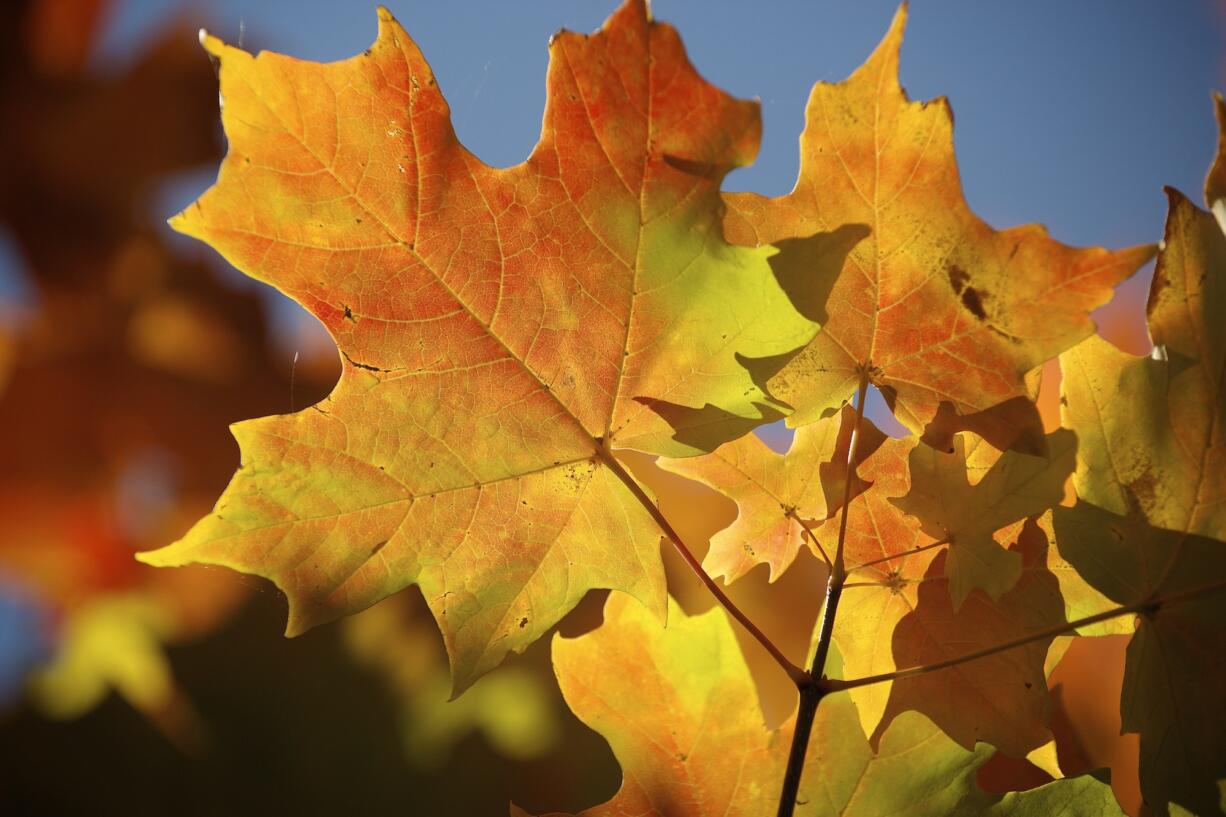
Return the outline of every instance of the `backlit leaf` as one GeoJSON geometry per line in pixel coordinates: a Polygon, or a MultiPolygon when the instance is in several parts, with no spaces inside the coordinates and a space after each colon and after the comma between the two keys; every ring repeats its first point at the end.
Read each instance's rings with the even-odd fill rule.
{"type": "Polygon", "coordinates": [[[562,32],[552,40],[542,138],[525,163],[504,170],[486,166],[459,144],[432,72],[415,44],[384,9],[377,40],[364,56],[324,65],[267,53],[254,56],[207,36],[204,48],[219,61],[229,151],[216,185],[171,223],[212,245],[238,268],[294,297],[324,322],[346,360],[340,382],[329,398],[303,412],[237,424],[244,463],[215,509],[179,542],[143,558],[161,566],[206,561],[269,577],[289,596],[291,633],[362,608],[409,584],[419,584],[444,633],[458,690],[548,629],[592,587],[628,591],[663,616],[664,583],[654,522],[609,464],[612,449],[635,448],[678,456],[710,448],[779,413],[756,383],[765,375],[744,362],[779,357],[809,341],[817,327],[792,306],[767,261],[774,250],[733,247],[721,238],[719,185],[726,173],[754,157],[760,128],[757,104],[733,99],[705,82],[688,63],[675,30],[650,20],[643,0],[630,0],[590,37],[562,32]]]}
{"type": "MultiPolygon", "coordinates": [[[[1121,705],[1123,730],[1140,733],[1140,788],[1149,807],[1164,815],[1173,803],[1200,815],[1224,815],[1220,783],[1226,775],[1226,649],[1226,491],[1226,404],[1223,393],[1226,365],[1226,242],[1218,221],[1172,189],[1163,250],[1159,256],[1148,303],[1148,320],[1156,354],[1138,359],[1094,338],[1060,357],[1064,377],[1062,420],[1084,440],[1074,480],[1080,503],[1054,512],[1055,532],[1063,552],[1091,584],[1122,605],[1138,605],[1216,585],[1217,591],[1167,606],[1141,606],[1136,632],[1128,648],[1121,705]]],[[[1219,97],[1216,107],[1222,139],[1205,191],[1216,211],[1222,205],[1220,184],[1226,139],[1226,111],[1219,97]]]]}
{"type": "MultiPolygon", "coordinates": [[[[718,813],[730,817],[765,817],[776,813],[779,788],[790,742],[791,723],[774,732],[766,730],[754,705],[755,689],[724,613],[716,610],[690,618],[674,607],[665,631],[640,608],[613,594],[606,605],[604,625],[576,639],[554,638],[554,664],[566,701],[581,719],[608,739],[623,770],[623,785],[611,801],[581,813],[589,817],[693,817],[718,813]]],[[[916,713],[905,713],[890,726],[874,751],[860,729],[852,699],[836,692],[820,702],[795,813],[807,817],[842,815],[846,817],[969,815],[1052,815],[1074,807],[1077,814],[1122,815],[1108,786],[1088,777],[1057,781],[1034,790],[997,797],[980,791],[974,774],[993,752],[983,743],[968,752],[940,732],[931,722],[916,713]]]]}
{"type": "MultiPolygon", "coordinates": [[[[725,445],[709,455],[684,459],[660,459],[661,468],[694,479],[714,488],[737,503],[738,515],[734,523],[711,538],[711,545],[703,564],[708,573],[732,582],[760,563],[768,563],[772,582],[792,563],[806,538],[805,527],[835,514],[842,503],[848,468],[848,454],[855,411],[846,405],[841,413],[799,429],[787,454],[778,454],[752,433],[725,445]]],[[[857,465],[874,452],[887,438],[867,420],[863,425],[857,453],[857,465]]],[[[858,478],[850,495],[855,496],[865,489],[866,483],[858,478]]]]}
{"type": "Polygon", "coordinates": [[[964,200],[953,151],[951,112],[944,97],[927,103],[910,102],[898,82],[898,58],[907,14],[904,5],[882,43],[864,65],[841,84],[817,83],[810,96],[802,138],[800,177],[793,192],[772,200],[753,193],[728,193],[727,236],[736,243],[762,246],[859,223],[872,233],[853,248],[826,304],[831,319],[810,345],[768,381],[772,394],[798,408],[789,424],[812,422],[840,404],[856,389],[862,370],[891,398],[900,421],[920,433],[944,401],[961,414],[975,413],[1019,396],[1028,396],[1024,374],[1094,332],[1088,313],[1111,298],[1111,289],[1152,256],[1152,246],[1112,252],[1098,248],[1074,249],[1054,241],[1036,224],[997,232],[972,213],[964,200]]]}
{"type": "Polygon", "coordinates": [[[1064,429],[1047,436],[1047,456],[1035,456],[1009,451],[1000,456],[974,485],[968,483],[965,437],[956,437],[953,452],[946,454],[926,446],[915,446],[909,457],[911,491],[895,501],[899,508],[922,521],[923,531],[934,539],[948,539],[950,544],[945,570],[955,610],[959,608],[972,590],[980,587],[996,600],[1015,584],[1021,572],[1021,554],[1005,550],[993,537],[996,532],[1027,517],[1039,514],[1058,503],[1063,495],[1063,483],[1073,469],[1077,437],[1064,429]]]}

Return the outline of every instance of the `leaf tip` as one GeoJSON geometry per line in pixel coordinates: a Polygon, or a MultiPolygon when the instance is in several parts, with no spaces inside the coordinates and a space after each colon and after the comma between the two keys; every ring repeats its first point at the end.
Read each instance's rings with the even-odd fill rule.
{"type": "Polygon", "coordinates": [[[220,58],[227,48],[226,44],[218,37],[212,34],[206,29],[202,27],[197,31],[198,40],[202,48],[213,58],[220,58]]]}
{"type": "Polygon", "coordinates": [[[879,52],[884,47],[888,49],[896,60],[904,37],[909,15],[909,3],[904,0],[895,11],[886,34],[878,48],[879,52]]]}
{"type": "Polygon", "coordinates": [[[174,544],[152,550],[137,552],[133,554],[137,562],[154,567],[173,567],[182,566],[186,562],[174,555],[174,544]]]}
{"type": "Polygon", "coordinates": [[[287,620],[284,635],[287,638],[295,638],[304,634],[311,628],[311,624],[302,620],[302,618],[294,614],[291,605],[291,612],[287,620]]]}
{"type": "Polygon", "coordinates": [[[401,37],[412,43],[411,38],[392,12],[385,5],[378,5],[377,10],[378,30],[376,40],[376,45],[385,41],[389,41],[394,45],[399,46],[401,37]]]}

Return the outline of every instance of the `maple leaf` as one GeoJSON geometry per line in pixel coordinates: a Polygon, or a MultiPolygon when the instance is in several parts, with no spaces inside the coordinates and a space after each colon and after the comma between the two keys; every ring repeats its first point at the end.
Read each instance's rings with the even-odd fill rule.
{"type": "MultiPolygon", "coordinates": [[[[726,617],[717,609],[691,618],[674,606],[670,613],[670,625],[665,631],[641,609],[614,595],[607,600],[603,626],[575,639],[554,638],[554,666],[567,703],[580,719],[608,739],[623,770],[623,785],[611,801],[581,813],[590,816],[685,817],[712,814],[758,817],[776,813],[779,783],[786,761],[791,723],[776,731],[767,730],[753,705],[757,692],[726,617]]],[[[1049,815],[1077,803],[1078,813],[1122,814],[1108,786],[1090,777],[1057,781],[1029,792],[1011,793],[999,798],[979,790],[974,774],[993,752],[989,745],[964,750],[918,713],[908,713],[892,723],[875,751],[860,729],[852,699],[837,693],[825,697],[819,706],[796,808],[797,815],[909,815],[1049,815]]]]}
{"type": "Polygon", "coordinates": [[[1055,531],[1065,556],[1092,585],[1120,604],[1142,604],[1142,614],[1127,651],[1121,709],[1123,731],[1141,733],[1140,776],[1143,799],[1158,813],[1165,814],[1169,803],[1182,804],[1203,817],[1223,814],[1217,781],[1226,777],[1226,742],[1220,725],[1226,721],[1226,633],[1221,626],[1226,609],[1220,592],[1170,605],[1143,606],[1152,599],[1202,590],[1208,585],[1226,580],[1226,544],[1218,540],[1149,526],[1135,516],[1121,516],[1080,501],[1075,508],[1057,508],[1054,514],[1055,531]]]}
{"type": "MultiPolygon", "coordinates": [[[[1045,660],[1052,637],[937,672],[902,678],[893,683],[882,723],[887,724],[900,712],[914,709],[932,718],[942,730],[964,746],[971,747],[978,740],[988,741],[1012,757],[1022,757],[1051,739],[1045,660]]],[[[1065,622],[1065,607],[1056,578],[1046,568],[1046,541],[1041,537],[1020,539],[1010,552],[1024,562],[1016,585],[995,601],[980,593],[971,594],[960,608],[951,607],[947,581],[942,576],[949,551],[935,556],[918,588],[916,607],[900,619],[892,634],[894,662],[900,669],[934,663],[1013,640],[1065,622]]]]}
{"type": "Polygon", "coordinates": [[[1003,549],[993,535],[1010,525],[1040,513],[1058,503],[1063,495],[1063,483],[1075,466],[1076,436],[1063,428],[1047,436],[1048,457],[1033,456],[1009,451],[1000,456],[973,486],[967,481],[965,440],[961,435],[954,440],[954,452],[946,454],[924,445],[912,448],[909,458],[911,489],[906,495],[893,501],[903,510],[920,519],[925,533],[933,538],[950,541],[945,571],[955,611],[974,588],[982,588],[995,600],[1014,585],[1021,573],[1021,554],[1003,549]]]}
{"type": "MultiPolygon", "coordinates": [[[[736,502],[739,514],[733,524],[714,535],[702,567],[713,576],[723,575],[729,584],[759,564],[768,563],[772,583],[791,565],[806,537],[806,528],[812,520],[824,520],[837,512],[843,501],[844,483],[849,474],[848,455],[854,423],[854,410],[846,405],[841,413],[798,429],[787,454],[778,454],[752,433],[725,445],[708,455],[684,459],[661,458],[658,463],[662,469],[702,482],[736,502]]],[[[857,454],[857,466],[887,439],[871,422],[863,422],[857,454]]],[[[868,484],[857,477],[849,495],[858,495],[868,484]]]]}
{"type": "Polygon", "coordinates": [[[924,104],[909,101],[898,82],[898,59],[906,17],[904,5],[873,55],[842,84],[816,83],[807,108],[799,179],[792,193],[773,199],[750,193],[727,193],[726,235],[737,244],[766,245],[828,231],[845,224],[867,225],[872,234],[853,248],[825,306],[831,317],[809,346],[767,381],[772,394],[797,408],[787,421],[795,426],[810,422],[836,408],[855,391],[863,373],[886,394],[901,422],[918,434],[945,402],[959,414],[975,413],[1027,393],[1025,374],[1094,331],[1088,313],[1110,299],[1112,289],[1153,255],[1150,245],[1110,253],[1100,248],[1074,249],[1050,239],[1042,226],[1030,225],[997,232],[972,213],[963,199],[952,144],[952,115],[944,97],[924,104]]]}
{"type": "MultiPolygon", "coordinates": [[[[942,660],[1003,639],[1104,611],[1112,604],[1085,583],[1051,546],[1049,513],[1040,524],[1025,521],[1060,500],[1064,481],[1073,468],[1074,435],[1063,430],[1038,440],[1051,459],[1009,451],[1003,454],[976,437],[959,434],[949,455],[918,444],[916,438],[888,439],[869,421],[862,419],[854,490],[847,511],[844,554],[849,574],[833,636],[853,677],[884,674],[905,666],[942,660]],[[966,550],[998,551],[1004,564],[975,570],[948,566],[966,550]],[[1023,548],[1004,549],[1022,535],[1029,535],[1034,553],[1026,589],[1011,597],[1007,593],[1023,575],[1023,548]],[[952,596],[960,608],[977,581],[999,588],[994,597],[978,596],[965,612],[932,598],[934,591],[952,596]],[[930,573],[929,563],[943,545],[948,551],[930,573]],[[955,594],[952,588],[958,580],[969,584],[955,594]],[[983,620],[995,621],[995,626],[980,628],[983,620]],[[925,584],[923,605],[917,592],[925,584]]],[[[733,579],[760,561],[769,561],[794,558],[811,520],[811,544],[817,554],[835,553],[842,525],[839,516],[821,512],[841,499],[854,412],[846,406],[841,414],[801,428],[786,455],[775,454],[754,437],[737,440],[704,457],[659,461],[664,469],[701,480],[737,502],[738,516],[734,524],[712,537],[708,569],[733,568],[733,579]]],[[[898,700],[913,703],[971,745],[973,730],[985,727],[1016,755],[1025,755],[1046,732],[1046,685],[1033,682],[1042,677],[1048,642],[1035,645],[1029,653],[985,660],[978,672],[958,676],[960,696],[979,703],[956,712],[941,704],[926,710],[924,696],[902,689],[898,700]],[[991,680],[994,675],[1012,679],[1024,673],[1031,687],[1018,680],[1018,694],[1009,684],[991,680]],[[1009,743],[1011,728],[1024,721],[1025,743],[1009,743]],[[992,707],[1002,685],[1013,699],[999,708],[992,707]],[[1016,723],[999,719],[1002,711],[1016,717],[1016,723]]],[[[872,734],[882,720],[892,688],[887,683],[852,688],[865,731],[872,734]]],[[[1115,621],[1082,632],[1124,632],[1115,621]]]]}
{"type": "Polygon", "coordinates": [[[1121,351],[1103,339],[1091,338],[1062,356],[1062,424],[1075,430],[1083,444],[1073,482],[1079,498],[1119,515],[1137,512],[1154,526],[1226,539],[1226,401],[1222,386],[1226,376],[1226,336],[1221,319],[1226,310],[1226,239],[1217,221],[1172,189],[1165,244],[1156,268],[1148,307],[1150,332],[1157,349],[1153,356],[1137,357],[1121,351]]]}
{"type": "MultiPolygon", "coordinates": [[[[1150,602],[1226,583],[1226,402],[1222,399],[1226,367],[1226,238],[1214,216],[1199,209],[1178,192],[1168,189],[1170,208],[1148,303],[1148,322],[1156,350],[1150,357],[1132,357],[1099,339],[1090,339],[1063,355],[1062,422],[1076,430],[1083,442],[1074,481],[1079,501],[1075,508],[1055,510],[1055,531],[1063,552],[1091,584],[1122,605],[1140,605],[1139,624],[1127,652],[1121,708],[1123,730],[1141,733],[1141,792],[1149,806],[1163,814],[1173,802],[1202,815],[1224,814],[1218,781],[1226,776],[1226,741],[1220,725],[1226,721],[1226,634],[1221,625],[1226,609],[1221,590],[1167,606],[1150,602]]],[[[1226,106],[1218,96],[1219,150],[1206,183],[1207,202],[1218,212],[1223,205],[1221,183],[1226,150],[1226,106]]]]}
{"type": "Polygon", "coordinates": [[[366,55],[324,66],[265,52],[255,57],[207,36],[203,45],[219,62],[229,151],[216,185],[171,222],[179,230],[209,242],[237,267],[297,299],[326,325],[346,361],[333,395],[305,412],[237,424],[244,462],[213,513],[172,546],[141,557],[154,565],[212,562],[270,578],[289,596],[289,634],[369,605],[409,584],[419,584],[444,634],[457,690],[547,630],[592,587],[628,591],[663,616],[665,591],[656,527],[609,452],[618,447],[687,455],[778,413],[742,361],[784,354],[805,344],[816,330],[777,284],[766,250],[733,247],[721,238],[719,184],[727,171],[752,159],[760,130],[757,104],[735,100],[706,83],[688,63],[675,30],[650,20],[643,0],[629,0],[591,37],[562,32],[552,40],[543,136],[526,163],[507,169],[488,168],[459,145],[434,77],[417,47],[386,10],[379,11],[379,37],[366,55]],[[653,400],[693,409],[670,423],[648,405],[653,400]]]}

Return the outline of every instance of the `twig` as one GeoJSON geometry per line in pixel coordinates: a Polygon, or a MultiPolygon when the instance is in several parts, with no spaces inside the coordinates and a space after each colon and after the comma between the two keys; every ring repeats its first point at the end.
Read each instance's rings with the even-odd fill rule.
{"type": "Polygon", "coordinates": [[[648,512],[678,553],[708,590],[724,608],[771,656],[798,686],[812,686],[812,679],[802,668],[791,662],[773,642],[735,604],[708,574],[652,499],[625,469],[607,446],[602,444],[598,450],[598,458],[617,475],[648,512]]]}
{"type": "Polygon", "coordinates": [[[777,813],[779,817],[792,817],[795,807],[811,733],[818,705],[826,691],[820,683],[832,642],[833,630],[839,602],[846,579],[844,552],[848,515],[868,385],[868,366],[863,366],[855,402],[855,419],[848,454],[848,474],[845,480],[838,539],[827,585],[826,596],[814,659],[808,675],[809,683],[798,685],[800,700],[777,813]]]}
{"type": "Polygon", "coordinates": [[[895,554],[882,557],[858,564],[848,569],[849,574],[861,569],[875,565],[883,562],[906,557],[925,551],[949,544],[950,540],[948,537],[932,543],[895,554]]]}
{"type": "Polygon", "coordinates": [[[1160,598],[1152,598],[1132,604],[1119,607],[1030,634],[1026,636],[939,662],[856,679],[822,679],[816,682],[824,692],[832,692],[896,680],[955,666],[1073,631],[1081,627],[1124,615],[1141,614],[1153,615],[1162,607],[1173,606],[1210,593],[1226,590],[1226,579],[1160,598]]]}

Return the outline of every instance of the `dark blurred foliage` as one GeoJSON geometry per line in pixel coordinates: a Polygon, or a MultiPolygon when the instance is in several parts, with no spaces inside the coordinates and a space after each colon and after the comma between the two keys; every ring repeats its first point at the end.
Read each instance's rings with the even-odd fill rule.
{"type": "MultiPolygon", "coordinates": [[[[578,807],[610,795],[619,776],[605,743],[564,712],[549,668],[547,639],[515,664],[540,690],[561,732],[528,761],[503,758],[469,722],[460,720],[426,771],[405,752],[405,714],[446,669],[438,638],[413,655],[419,663],[408,681],[355,658],[347,623],[331,625],[296,640],[283,639],[284,604],[270,587],[220,569],[155,570],[136,563],[132,552],[170,542],[212,504],[238,463],[229,423],[303,406],[325,395],[339,371],[334,351],[286,361],[273,342],[264,304],[251,287],[236,288],[204,249],[169,241],[155,204],[160,188],[177,173],[216,165],[221,153],[215,70],[198,46],[193,26],[170,27],[114,76],[93,71],[87,58],[106,5],[98,0],[13,0],[0,6],[0,229],[9,235],[32,293],[28,308],[0,310],[0,352],[0,508],[0,680],[0,814],[505,814],[511,797],[531,808],[578,807]]],[[[391,626],[415,633],[425,612],[412,594],[400,599],[391,626]]]]}
{"type": "MultiPolygon", "coordinates": [[[[281,637],[285,611],[281,599],[260,593],[241,615],[211,638],[170,650],[176,676],[210,730],[207,749],[195,758],[178,753],[159,732],[114,697],[88,716],[69,724],[51,723],[27,709],[6,725],[0,738],[0,813],[7,815],[243,815],[427,815],[477,817],[507,815],[510,800],[537,811],[558,807],[576,809],[611,797],[620,777],[605,742],[569,716],[561,740],[550,753],[529,761],[511,761],[494,753],[480,737],[470,736],[456,746],[445,766],[426,774],[405,764],[393,711],[396,703],[381,680],[355,667],[338,638],[339,628],[331,624],[292,641],[281,637]]],[[[548,640],[541,640],[517,664],[528,664],[548,677],[548,640]]]]}

